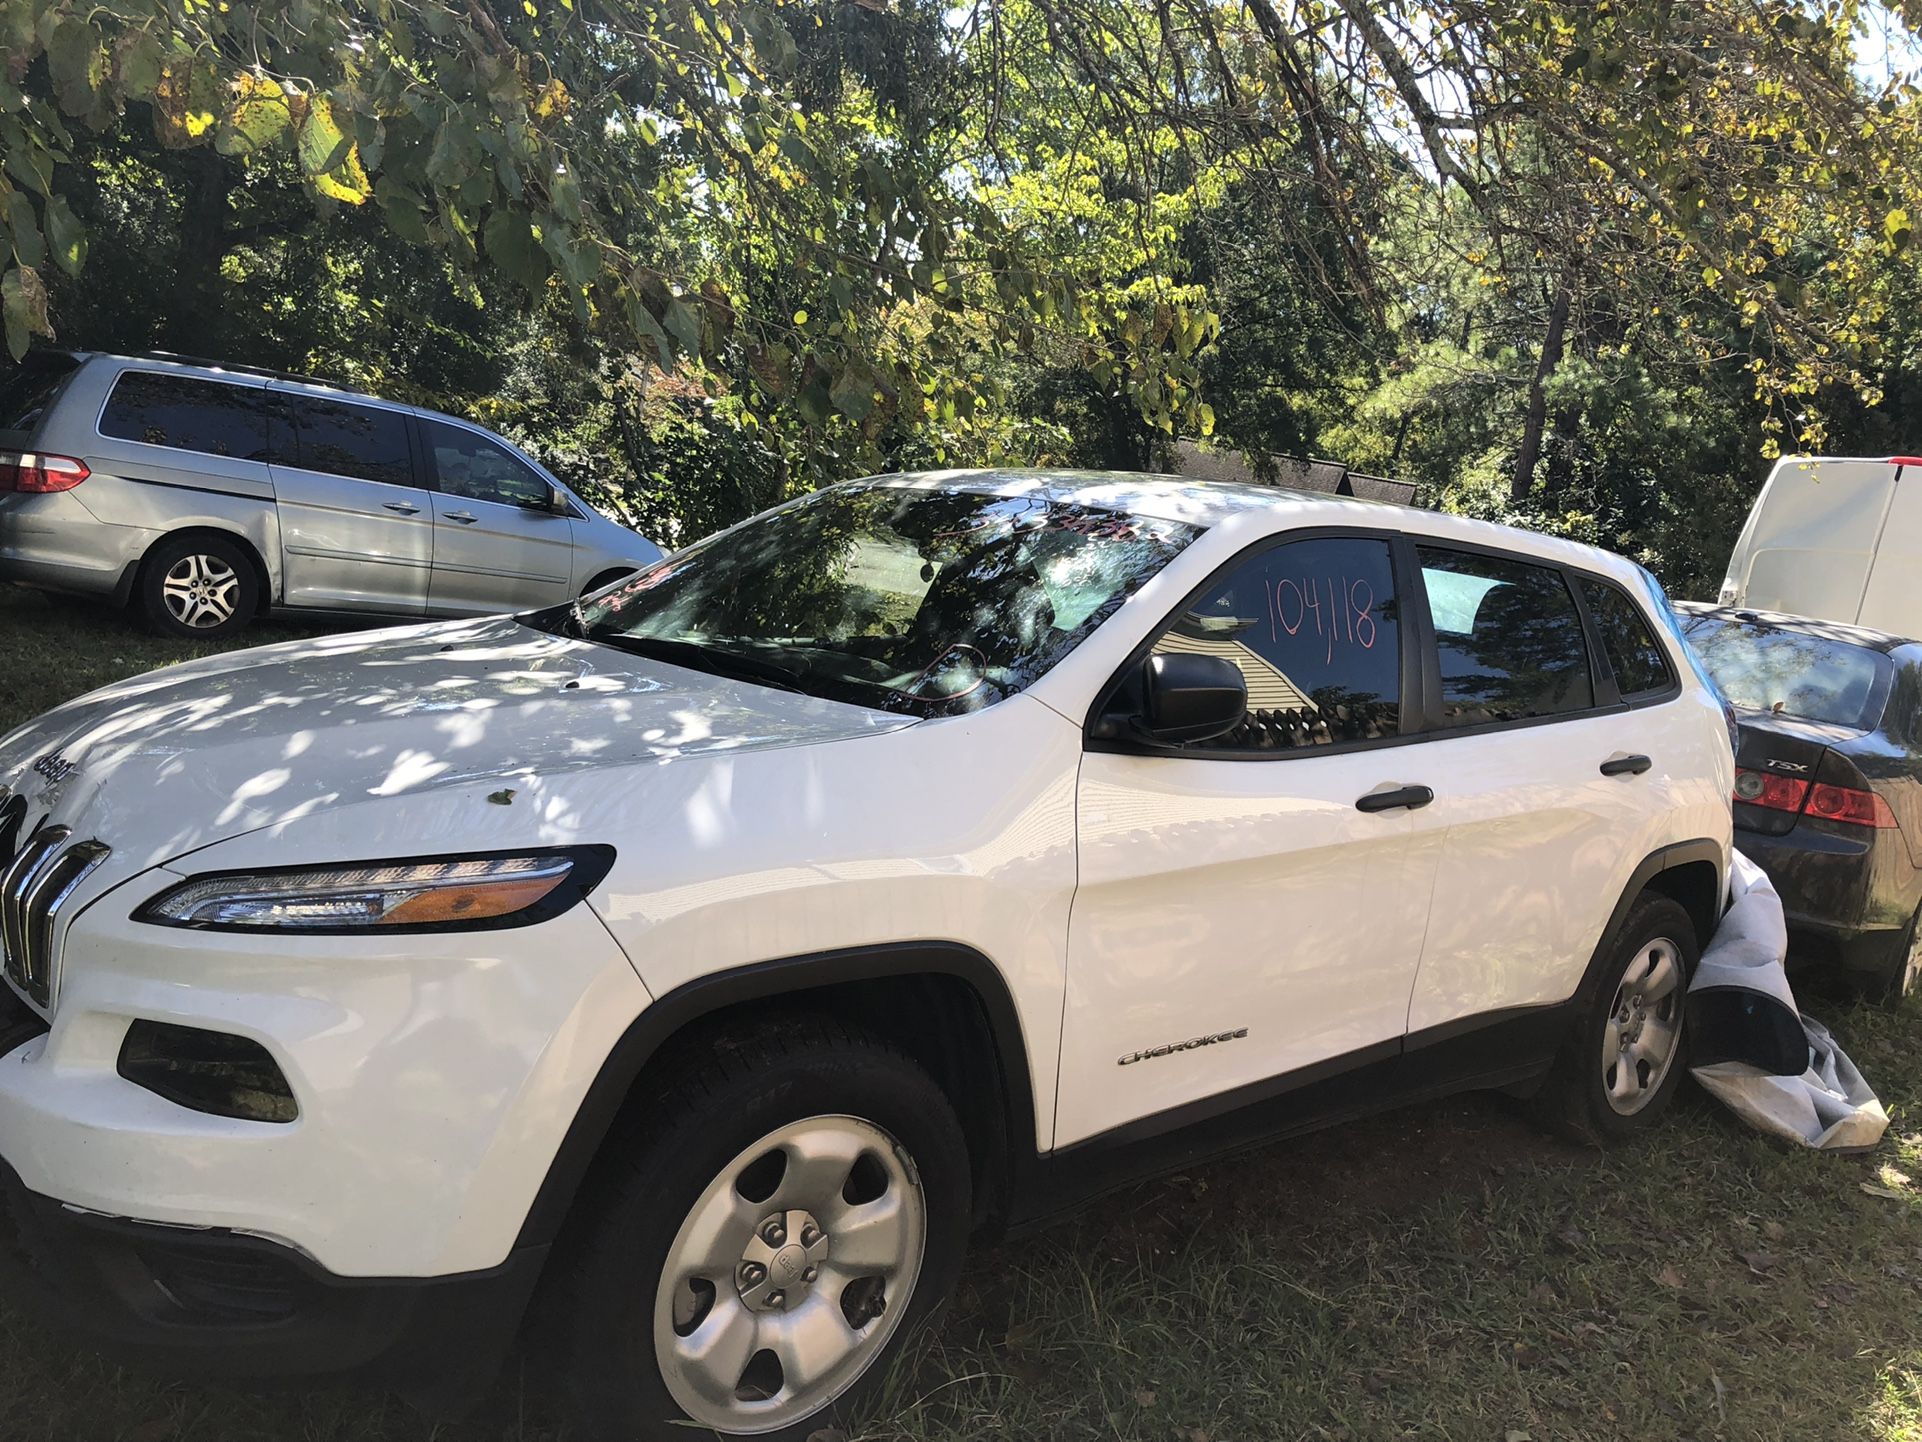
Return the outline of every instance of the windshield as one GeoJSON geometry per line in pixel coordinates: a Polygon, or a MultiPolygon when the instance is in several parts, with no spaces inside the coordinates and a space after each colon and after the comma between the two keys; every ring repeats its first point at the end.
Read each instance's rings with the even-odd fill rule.
{"type": "Polygon", "coordinates": [[[1873,728],[1879,718],[1869,711],[1878,698],[1878,684],[1892,666],[1885,654],[1841,639],[1778,627],[1761,620],[1706,615],[1683,618],[1687,641],[1731,704],[1746,710],[1773,713],[1864,730],[1873,728]]]}
{"type": "Polygon", "coordinates": [[[928,716],[973,712],[1020,691],[1044,673],[1195,537],[1199,527],[1074,504],[1041,495],[1003,496],[856,484],[819,491],[666,558],[597,599],[524,617],[529,623],[702,669],[852,703],[928,716]]]}

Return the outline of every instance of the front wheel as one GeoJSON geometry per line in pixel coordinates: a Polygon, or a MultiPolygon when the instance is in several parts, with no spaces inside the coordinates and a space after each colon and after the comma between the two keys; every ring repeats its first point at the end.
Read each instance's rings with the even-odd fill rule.
{"type": "Polygon", "coordinates": [[[561,1262],[552,1297],[566,1391],[588,1436],[627,1439],[700,1435],[804,1440],[877,1382],[910,1338],[944,1301],[956,1278],[970,1222],[970,1171],[965,1140],[948,1099],[923,1070],[884,1043],[822,1020],[749,1037],[722,1037],[682,1055],[685,1068],[633,1136],[615,1139],[618,1161],[601,1177],[561,1262]]]}
{"type": "Polygon", "coordinates": [[[1685,908],[1672,899],[1652,894],[1639,899],[1610,943],[1601,978],[1537,1100],[1538,1113],[1552,1126],[1579,1139],[1602,1144],[1627,1138],[1654,1125],[1669,1105],[1685,1069],[1685,1008],[1687,987],[1699,957],[1694,925],[1685,908]]]}

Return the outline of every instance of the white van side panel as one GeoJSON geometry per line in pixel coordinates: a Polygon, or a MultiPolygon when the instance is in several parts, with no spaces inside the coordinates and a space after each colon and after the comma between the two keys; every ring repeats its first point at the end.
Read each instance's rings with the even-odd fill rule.
{"type": "Polygon", "coordinates": [[[1885,527],[1898,468],[1884,461],[1848,460],[1800,457],[1779,462],[1760,496],[1731,561],[1729,575],[1734,591],[1725,598],[1743,605],[1857,623],[1876,547],[1885,527]]]}
{"type": "Polygon", "coordinates": [[[1907,465],[1896,468],[1892,499],[1870,569],[1857,623],[1907,637],[1922,636],[1922,465],[1907,465]]]}

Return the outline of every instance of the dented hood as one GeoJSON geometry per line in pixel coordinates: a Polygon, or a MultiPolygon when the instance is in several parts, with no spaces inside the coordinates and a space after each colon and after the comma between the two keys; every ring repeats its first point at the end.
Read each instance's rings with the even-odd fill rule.
{"type": "Polygon", "coordinates": [[[150,866],[219,840],[337,807],[463,787],[485,796],[524,784],[714,752],[753,750],[836,741],[913,725],[911,718],[714,677],[529,628],[503,616],[332,636],[226,654],[149,673],[72,700],[0,740],[0,784],[28,797],[28,822],[54,821],[113,846],[115,869],[150,866]]]}

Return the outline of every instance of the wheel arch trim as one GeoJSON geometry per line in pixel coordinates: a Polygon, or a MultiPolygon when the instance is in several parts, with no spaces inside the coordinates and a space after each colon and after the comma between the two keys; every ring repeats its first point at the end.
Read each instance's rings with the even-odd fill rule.
{"type": "MultiPolygon", "coordinates": [[[[1665,874],[1706,863],[1713,868],[1718,881],[1711,914],[1707,919],[1712,922],[1726,901],[1727,868],[1731,847],[1710,838],[1696,838],[1666,845],[1649,854],[1637,866],[1622,891],[1601,934],[1574,1000],[1586,1003],[1599,983],[1613,943],[1634,904],[1650,891],[1670,896],[1690,911],[1699,928],[1703,921],[1702,908],[1658,885],[1665,874]]],[[[1713,930],[1712,924],[1698,938],[1698,943],[1706,948],[1713,930]]]]}
{"type": "Polygon", "coordinates": [[[702,1019],[746,1002],[804,995],[820,988],[917,977],[947,977],[963,982],[981,1002],[1000,1078],[1009,1169],[1024,1176],[1037,1157],[1035,1099],[1023,1028],[1011,989],[1001,971],[982,953],[958,942],[924,941],[832,950],[747,965],[689,981],[657,999],[634,1020],[612,1048],[572,1118],[524,1220],[516,1248],[550,1243],[558,1234],[610,1131],[650,1062],[679,1034],[702,1019]]]}

